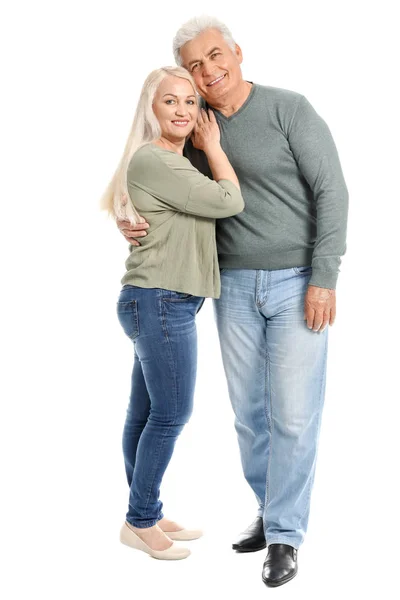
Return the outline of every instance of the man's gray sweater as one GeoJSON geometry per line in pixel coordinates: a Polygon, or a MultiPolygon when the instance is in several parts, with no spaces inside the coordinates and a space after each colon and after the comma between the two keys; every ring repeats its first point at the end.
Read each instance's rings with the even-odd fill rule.
{"type": "MultiPolygon", "coordinates": [[[[287,90],[253,84],[249,96],[239,110],[228,118],[214,109],[221,133],[221,144],[238,176],[246,209],[236,216],[217,220],[217,243],[220,268],[261,269],[271,270],[312,265],[310,285],[335,289],[341,257],[345,252],[348,195],[336,148],[329,129],[304,96],[287,90]]],[[[212,178],[205,154],[187,142],[184,153],[200,171],[212,178]]]]}

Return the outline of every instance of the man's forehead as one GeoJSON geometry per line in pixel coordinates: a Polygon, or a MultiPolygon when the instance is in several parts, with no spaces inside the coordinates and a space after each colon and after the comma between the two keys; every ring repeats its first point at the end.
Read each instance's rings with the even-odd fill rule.
{"type": "Polygon", "coordinates": [[[181,56],[187,62],[200,57],[200,55],[207,55],[214,47],[223,47],[227,45],[221,33],[216,30],[206,30],[189,42],[186,43],[181,49],[181,56]]]}

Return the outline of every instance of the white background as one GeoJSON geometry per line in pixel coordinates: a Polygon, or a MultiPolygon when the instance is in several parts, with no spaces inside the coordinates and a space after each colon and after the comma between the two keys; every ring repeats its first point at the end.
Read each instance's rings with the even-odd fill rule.
{"type": "Polygon", "coordinates": [[[1,158],[2,169],[1,272],[2,409],[0,438],[2,463],[0,540],[4,548],[1,582],[6,599],[37,597],[43,599],[130,598],[265,597],[326,599],[377,592],[394,599],[399,532],[398,457],[398,337],[399,270],[398,109],[395,2],[317,1],[244,2],[234,7],[230,1],[177,2],[94,1],[38,2],[10,2],[2,8],[0,40],[2,61],[1,158]],[[185,20],[204,11],[226,21],[244,52],[243,77],[258,83],[291,89],[304,94],[329,124],[338,148],[351,198],[347,251],[338,284],[338,318],[330,333],[328,381],[319,457],[308,536],[299,553],[299,577],[277,590],[266,589],[260,578],[265,552],[237,556],[230,548],[233,538],[254,519],[257,507],[243,476],[209,299],[198,316],[199,352],[198,381],[193,418],[179,440],[161,491],[167,515],[189,526],[203,526],[207,535],[192,544],[192,557],[173,563],[157,561],[119,544],[119,529],[125,517],[128,496],[121,450],[121,436],[129,392],[132,349],[117,321],[115,307],[128,247],[112,222],[98,208],[98,201],[122,153],[143,80],[150,70],[173,62],[171,44],[174,33],[185,20]]]}

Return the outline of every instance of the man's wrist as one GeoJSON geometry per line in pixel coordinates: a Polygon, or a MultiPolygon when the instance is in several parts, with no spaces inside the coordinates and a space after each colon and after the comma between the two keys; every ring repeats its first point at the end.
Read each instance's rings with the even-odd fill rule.
{"type": "Polygon", "coordinates": [[[309,281],[308,285],[332,290],[336,289],[338,274],[337,272],[327,271],[322,271],[313,267],[311,277],[309,281]]]}

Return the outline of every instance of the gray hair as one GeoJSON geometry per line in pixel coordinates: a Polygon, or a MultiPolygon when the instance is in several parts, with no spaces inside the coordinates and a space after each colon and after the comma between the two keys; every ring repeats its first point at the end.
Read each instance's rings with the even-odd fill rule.
{"type": "Polygon", "coordinates": [[[235,51],[235,42],[231,33],[227,26],[216,18],[211,16],[204,15],[192,18],[180,27],[173,40],[173,52],[175,59],[177,65],[182,65],[182,60],[180,54],[180,50],[187,42],[191,41],[204,31],[210,29],[215,29],[220,32],[232,51],[235,51]]]}

